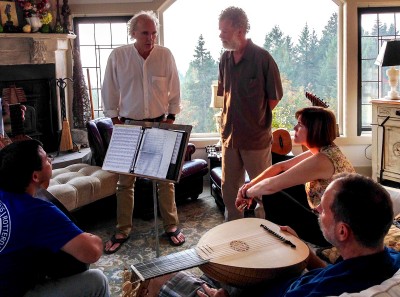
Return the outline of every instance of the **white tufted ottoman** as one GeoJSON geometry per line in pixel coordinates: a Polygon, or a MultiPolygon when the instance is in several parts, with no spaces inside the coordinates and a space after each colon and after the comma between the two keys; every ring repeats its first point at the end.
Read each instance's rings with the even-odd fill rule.
{"type": "Polygon", "coordinates": [[[116,193],[116,187],[118,179],[118,174],[102,170],[101,167],[89,165],[83,163],[66,166],[68,167],[53,170],[48,191],[53,195],[70,211],[98,200],[112,195],[116,193]]]}

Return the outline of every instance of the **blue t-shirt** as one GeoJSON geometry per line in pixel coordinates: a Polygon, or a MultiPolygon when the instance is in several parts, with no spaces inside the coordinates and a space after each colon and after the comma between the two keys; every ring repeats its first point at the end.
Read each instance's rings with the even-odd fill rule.
{"type": "Polygon", "coordinates": [[[400,269],[400,253],[386,247],[383,252],[367,256],[358,257],[341,261],[333,265],[329,265],[324,268],[312,270],[293,281],[283,296],[288,297],[303,297],[307,296],[312,297],[334,295],[339,295],[345,292],[352,293],[364,290],[372,286],[380,284],[385,280],[393,276],[396,271],[400,269]]]}
{"type": "Polygon", "coordinates": [[[65,215],[55,206],[48,202],[33,197],[27,194],[18,194],[6,192],[0,189],[0,296],[22,296],[35,282],[34,276],[40,265],[40,256],[47,251],[58,252],[68,242],[83,232],[65,215]]]}

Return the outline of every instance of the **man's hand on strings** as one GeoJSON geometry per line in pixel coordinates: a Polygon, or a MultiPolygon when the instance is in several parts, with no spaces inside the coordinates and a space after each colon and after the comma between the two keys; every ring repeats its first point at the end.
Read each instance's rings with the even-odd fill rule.
{"type": "Polygon", "coordinates": [[[280,230],[290,233],[290,234],[295,236],[299,238],[298,234],[290,227],[288,226],[280,226],[280,230]]]}
{"type": "Polygon", "coordinates": [[[203,287],[204,292],[200,290],[197,291],[197,295],[200,297],[229,297],[229,295],[227,291],[223,289],[219,289],[211,288],[206,284],[202,284],[202,289],[203,287]]]}

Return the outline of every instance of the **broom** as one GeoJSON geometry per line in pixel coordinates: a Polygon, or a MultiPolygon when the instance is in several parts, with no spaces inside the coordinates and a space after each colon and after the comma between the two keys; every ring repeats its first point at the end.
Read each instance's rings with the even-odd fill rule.
{"type": "Polygon", "coordinates": [[[73,80],[69,78],[68,78],[61,78],[57,79],[57,85],[59,88],[61,107],[61,115],[63,120],[62,125],[62,130],[60,142],[59,147],[59,151],[69,151],[73,149],[73,145],[70,128],[69,122],[66,116],[65,94],[66,80],[68,79],[71,81],[73,80]]]}
{"type": "Polygon", "coordinates": [[[89,92],[90,103],[91,111],[91,118],[93,121],[94,117],[94,111],[93,102],[92,93],[90,77],[89,69],[87,67],[87,77],[89,92]]]}

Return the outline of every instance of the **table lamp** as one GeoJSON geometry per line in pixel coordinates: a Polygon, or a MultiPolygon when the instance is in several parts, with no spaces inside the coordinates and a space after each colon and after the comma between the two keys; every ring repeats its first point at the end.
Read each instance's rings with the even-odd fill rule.
{"type": "MultiPolygon", "coordinates": [[[[223,105],[223,96],[218,96],[217,93],[218,87],[218,83],[217,81],[213,81],[211,87],[212,92],[211,99],[210,107],[218,109],[218,111],[214,116],[216,123],[217,132],[220,133],[221,118],[223,105]]],[[[222,143],[221,142],[221,140],[219,140],[218,144],[222,143]]]]}
{"type": "Polygon", "coordinates": [[[399,70],[394,67],[400,64],[400,40],[393,40],[389,41],[385,41],[382,46],[380,50],[377,58],[374,65],[378,65],[382,67],[391,66],[391,68],[386,71],[389,80],[389,84],[391,88],[388,94],[385,98],[388,99],[400,99],[398,91],[396,90],[397,88],[399,77],[399,70]]]}

